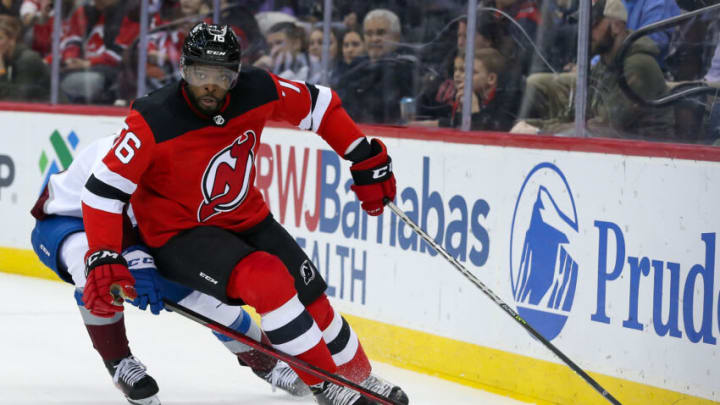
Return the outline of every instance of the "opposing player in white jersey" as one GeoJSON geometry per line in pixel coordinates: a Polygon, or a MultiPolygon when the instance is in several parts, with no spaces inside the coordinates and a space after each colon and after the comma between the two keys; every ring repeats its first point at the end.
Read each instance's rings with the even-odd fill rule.
{"type": "MultiPolygon", "coordinates": [[[[80,195],[92,169],[111,148],[114,136],[95,140],[77,156],[67,171],[51,176],[45,189],[32,210],[37,222],[32,232],[32,245],[40,260],[66,282],[74,284],[76,301],[94,347],[99,353],[115,384],[131,404],[150,405],[160,404],[157,383],[146,371],[146,367],[131,353],[126,335],[123,312],[118,312],[109,318],[94,315],[85,308],[82,300],[83,288],[86,282],[85,257],[88,250],[88,243],[83,226],[80,195]]],[[[152,313],[159,314],[163,307],[163,298],[168,298],[258,341],[269,342],[258,326],[241,307],[223,304],[215,298],[164,279],[157,271],[152,257],[144,246],[136,240],[136,233],[132,226],[134,218],[131,207],[125,216],[126,228],[124,232],[125,248],[122,254],[135,280],[135,298],[129,302],[143,310],[149,306],[152,313]]],[[[260,378],[296,396],[310,395],[310,390],[286,364],[223,335],[213,332],[216,336],[238,359],[241,365],[247,366],[260,378]]]]}

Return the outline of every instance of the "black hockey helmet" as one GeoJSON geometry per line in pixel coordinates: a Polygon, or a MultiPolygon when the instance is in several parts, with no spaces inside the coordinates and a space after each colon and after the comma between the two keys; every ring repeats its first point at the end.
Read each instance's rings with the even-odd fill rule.
{"type": "Polygon", "coordinates": [[[241,46],[233,30],[227,25],[218,25],[202,22],[195,25],[189,32],[182,47],[181,68],[195,64],[204,64],[222,66],[236,72],[240,72],[242,51],[241,46]]]}

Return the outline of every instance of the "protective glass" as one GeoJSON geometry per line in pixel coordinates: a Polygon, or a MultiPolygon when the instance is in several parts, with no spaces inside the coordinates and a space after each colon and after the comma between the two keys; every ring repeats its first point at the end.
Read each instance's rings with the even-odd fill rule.
{"type": "Polygon", "coordinates": [[[219,66],[205,65],[191,65],[183,67],[183,77],[190,85],[195,86],[215,85],[224,90],[229,90],[237,78],[238,72],[231,70],[231,69],[219,66]]]}

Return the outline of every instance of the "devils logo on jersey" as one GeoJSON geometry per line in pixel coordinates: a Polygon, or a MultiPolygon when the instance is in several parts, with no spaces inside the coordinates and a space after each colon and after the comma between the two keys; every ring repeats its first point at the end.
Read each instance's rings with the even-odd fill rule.
{"type": "Polygon", "coordinates": [[[201,187],[204,199],[201,203],[198,210],[198,222],[204,222],[218,214],[231,211],[238,207],[245,199],[250,188],[254,166],[254,155],[253,151],[256,141],[256,134],[251,130],[247,130],[230,145],[219,152],[211,159],[204,172],[201,187]]]}

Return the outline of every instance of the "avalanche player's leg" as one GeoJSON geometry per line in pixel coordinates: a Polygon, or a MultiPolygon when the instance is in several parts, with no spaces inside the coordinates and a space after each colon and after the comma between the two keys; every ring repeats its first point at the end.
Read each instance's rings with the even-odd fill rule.
{"type": "Polygon", "coordinates": [[[300,301],[304,304],[322,332],[324,340],[331,354],[339,374],[373,391],[402,403],[408,403],[408,397],[401,388],[371,374],[371,366],[355,332],[348,323],[330,304],[325,294],[326,284],[312,262],[290,234],[271,216],[243,236],[251,245],[260,250],[268,252],[280,258],[293,277],[300,301]]]}
{"type": "Polygon", "coordinates": [[[88,249],[87,241],[81,219],[72,217],[52,216],[37,222],[32,234],[32,243],[36,253],[43,263],[56,273],[63,280],[76,286],[75,296],[82,317],[93,345],[100,355],[115,384],[122,392],[130,403],[142,405],[160,405],[157,395],[158,387],[154,379],[146,373],[146,367],[131,354],[125,330],[123,313],[119,312],[111,318],[104,318],[93,315],[84,307],[81,298],[85,280],[84,256],[88,249]]]}
{"type": "MultiPolygon", "coordinates": [[[[252,348],[220,333],[213,332],[220,342],[232,353],[236,355],[240,364],[249,368],[259,377],[271,384],[274,390],[277,387],[295,396],[303,396],[311,394],[309,388],[287,364],[252,348]]],[[[184,297],[168,297],[179,304],[249,337],[258,342],[270,345],[270,341],[251,317],[242,307],[224,304],[215,298],[197,291],[194,291],[184,297]]]]}
{"type": "MultiPolygon", "coordinates": [[[[157,315],[164,307],[163,299],[167,298],[257,341],[270,344],[266,337],[247,312],[239,306],[229,306],[210,296],[168,280],[161,276],[157,270],[155,263],[146,246],[142,245],[134,245],[124,250],[123,255],[134,278],[138,298],[129,302],[143,310],[149,305],[152,312],[157,315]]],[[[212,332],[229,351],[237,356],[240,365],[248,367],[258,376],[272,385],[296,396],[309,395],[309,389],[288,365],[224,335],[212,332]]]]}

